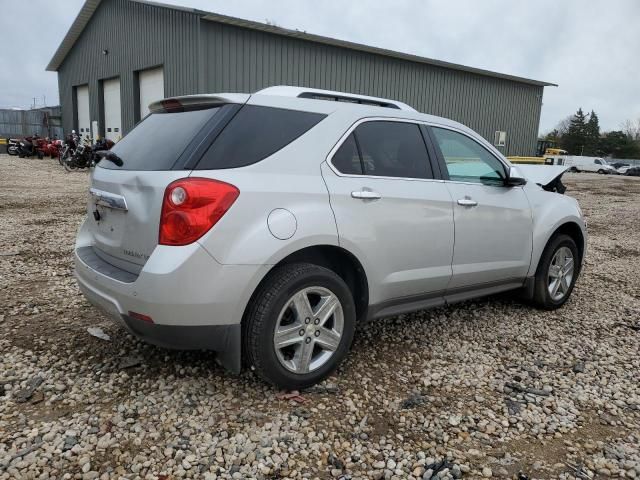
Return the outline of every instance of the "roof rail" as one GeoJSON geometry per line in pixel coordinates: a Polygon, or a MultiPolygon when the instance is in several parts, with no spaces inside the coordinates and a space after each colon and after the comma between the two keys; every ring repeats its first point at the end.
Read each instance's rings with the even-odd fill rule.
{"type": "Polygon", "coordinates": [[[273,86],[255,92],[256,94],[265,95],[271,95],[292,97],[352,103],[389,108],[415,112],[416,110],[405,103],[393,100],[349,93],[310,88],[287,86],[273,86]]]}

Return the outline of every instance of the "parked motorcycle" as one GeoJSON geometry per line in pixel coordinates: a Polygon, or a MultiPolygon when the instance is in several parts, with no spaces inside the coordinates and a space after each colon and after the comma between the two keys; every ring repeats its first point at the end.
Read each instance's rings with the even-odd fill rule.
{"type": "Polygon", "coordinates": [[[19,140],[16,151],[17,155],[21,158],[36,156],[40,159],[44,158],[44,154],[42,150],[42,140],[38,135],[34,135],[19,140]]]}
{"type": "Polygon", "coordinates": [[[82,144],[78,145],[73,154],[65,160],[63,165],[67,171],[74,171],[78,169],[88,168],[92,168],[101,158],[95,153],[99,151],[109,150],[113,147],[114,143],[113,141],[106,139],[99,139],[95,144],[91,145],[91,140],[87,135],[82,144]]]}
{"type": "Polygon", "coordinates": [[[47,137],[43,143],[39,147],[43,153],[43,155],[49,156],[52,159],[57,158],[60,156],[62,148],[62,142],[55,137],[52,141],[47,137]]]}
{"type": "Polygon", "coordinates": [[[8,139],[7,149],[7,153],[12,156],[16,156],[18,155],[17,148],[18,150],[18,145],[20,140],[15,138],[12,138],[8,139]]]}
{"type": "Polygon", "coordinates": [[[58,158],[60,165],[64,166],[66,161],[74,154],[77,147],[80,139],[75,130],[72,130],[72,133],[66,136],[62,149],[61,153],[58,158]]]}

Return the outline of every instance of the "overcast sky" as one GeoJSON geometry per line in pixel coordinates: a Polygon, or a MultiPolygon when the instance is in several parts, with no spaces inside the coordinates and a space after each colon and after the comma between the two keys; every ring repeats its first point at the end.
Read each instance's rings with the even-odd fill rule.
{"type": "MultiPolygon", "coordinates": [[[[263,22],[268,20],[280,26],[475,67],[557,83],[559,87],[545,87],[541,131],[546,132],[579,107],[598,112],[603,130],[619,129],[623,120],[640,118],[640,0],[618,0],[614,2],[601,0],[538,0],[534,2],[522,0],[370,0],[366,1],[328,0],[319,1],[299,0],[166,0],[166,2],[263,22]]],[[[44,95],[49,105],[58,103],[57,76],[44,69],[83,4],[83,0],[29,0],[27,10],[24,0],[0,0],[0,12],[16,12],[15,18],[5,16],[0,34],[0,106],[29,107],[34,99],[40,105],[44,95]]]]}

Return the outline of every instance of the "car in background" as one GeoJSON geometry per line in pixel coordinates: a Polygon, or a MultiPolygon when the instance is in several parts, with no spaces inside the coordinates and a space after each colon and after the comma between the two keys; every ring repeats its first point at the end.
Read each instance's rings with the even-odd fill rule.
{"type": "Polygon", "coordinates": [[[569,166],[571,172],[592,172],[602,174],[616,174],[619,172],[604,159],[599,157],[568,156],[564,160],[564,165],[569,166]]]}
{"type": "Polygon", "coordinates": [[[618,162],[611,163],[609,164],[613,167],[617,169],[619,169],[623,167],[628,167],[631,165],[628,163],[622,162],[620,161],[616,161],[618,162]]]}
{"type": "Polygon", "coordinates": [[[640,176],[640,166],[634,166],[636,167],[632,167],[628,168],[624,174],[624,175],[629,176],[640,176]]]}

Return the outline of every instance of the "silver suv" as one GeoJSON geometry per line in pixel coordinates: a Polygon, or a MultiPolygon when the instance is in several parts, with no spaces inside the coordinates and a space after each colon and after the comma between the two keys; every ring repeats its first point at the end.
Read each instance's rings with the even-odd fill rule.
{"type": "Polygon", "coordinates": [[[550,166],[513,167],[493,146],[462,124],[417,112],[401,102],[335,92],[289,87],[272,87],[253,94],[198,95],[167,99],[151,104],[151,113],[102,158],[92,173],[88,214],[78,233],[75,251],[76,278],[85,296],[142,339],[162,347],[215,350],[223,366],[238,373],[243,363],[269,382],[283,388],[305,388],[327,377],[347,355],[357,323],[515,289],[539,307],[553,310],[568,300],[580,271],[586,248],[585,222],[576,200],[563,194],[559,178],[566,167],[550,166]]]}

